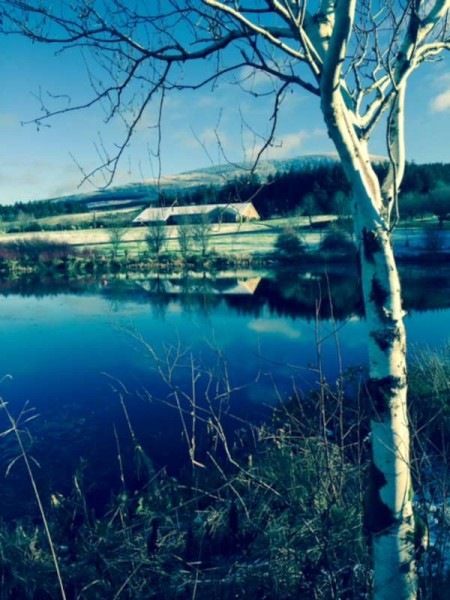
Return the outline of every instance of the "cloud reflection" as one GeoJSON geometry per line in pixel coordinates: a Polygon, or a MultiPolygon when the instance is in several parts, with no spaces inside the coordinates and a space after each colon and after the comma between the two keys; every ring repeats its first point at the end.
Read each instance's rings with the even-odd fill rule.
{"type": "Polygon", "coordinates": [[[258,333],[281,335],[290,339],[297,339],[301,337],[301,332],[294,326],[280,319],[275,320],[267,319],[259,319],[257,320],[253,320],[248,323],[248,327],[249,329],[258,333]]]}

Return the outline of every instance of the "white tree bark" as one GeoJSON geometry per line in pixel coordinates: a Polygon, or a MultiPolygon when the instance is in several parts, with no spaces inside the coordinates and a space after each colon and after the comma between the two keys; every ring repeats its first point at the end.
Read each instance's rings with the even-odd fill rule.
{"type": "Polygon", "coordinates": [[[373,406],[373,414],[371,424],[372,462],[366,497],[365,516],[366,527],[372,532],[374,567],[374,599],[398,598],[403,600],[416,597],[414,529],[409,450],[410,441],[407,411],[406,356],[406,340],[401,303],[401,290],[389,234],[359,215],[357,235],[360,246],[361,273],[368,337],[370,367],[369,392],[373,406]]]}
{"type": "Polygon", "coordinates": [[[365,140],[358,136],[355,126],[355,114],[349,112],[341,89],[342,67],[355,9],[354,1],[342,3],[337,13],[329,50],[325,58],[320,86],[322,110],[329,134],[339,153],[351,190],[355,233],[358,241],[363,295],[368,335],[370,376],[368,388],[373,406],[371,426],[372,460],[366,497],[365,522],[372,535],[374,566],[374,599],[413,600],[417,594],[417,582],[414,555],[414,526],[410,466],[410,442],[407,411],[406,342],[401,299],[401,289],[388,228],[390,213],[395,202],[404,169],[404,146],[403,123],[405,81],[400,83],[393,99],[387,135],[388,150],[391,158],[390,167],[383,191],[373,169],[365,140]]]}
{"type": "MultiPolygon", "coordinates": [[[[401,302],[401,289],[388,229],[383,214],[385,207],[380,185],[371,165],[367,146],[355,133],[353,115],[349,114],[340,90],[340,65],[346,50],[346,42],[351,26],[352,5],[348,3],[348,13],[338,13],[321,83],[321,105],[329,134],[336,146],[351,188],[355,234],[358,240],[363,294],[368,335],[370,369],[369,392],[373,403],[372,434],[372,463],[366,497],[366,524],[372,534],[374,565],[374,596],[376,600],[387,599],[410,600],[416,597],[416,578],[414,560],[414,524],[412,500],[409,451],[409,433],[406,402],[406,340],[401,302]]],[[[403,102],[396,102],[396,110],[393,114],[390,140],[393,153],[400,162],[403,154],[403,138],[398,138],[401,131],[403,102]]],[[[387,179],[393,179],[388,190],[397,189],[395,176],[390,172],[387,179]]]]}
{"type": "Polygon", "coordinates": [[[363,144],[356,142],[347,126],[346,111],[343,100],[335,98],[331,104],[327,103],[324,111],[330,134],[335,142],[351,187],[355,232],[359,247],[362,286],[368,335],[370,374],[368,387],[373,407],[373,417],[371,423],[372,463],[366,497],[365,522],[373,537],[374,579],[374,599],[410,600],[416,597],[416,580],[414,560],[414,529],[409,450],[410,445],[406,398],[407,394],[406,371],[406,339],[401,301],[401,288],[392,248],[389,232],[379,215],[383,205],[380,186],[371,165],[367,151],[363,144]],[[330,117],[330,105],[333,109],[330,117]]]}

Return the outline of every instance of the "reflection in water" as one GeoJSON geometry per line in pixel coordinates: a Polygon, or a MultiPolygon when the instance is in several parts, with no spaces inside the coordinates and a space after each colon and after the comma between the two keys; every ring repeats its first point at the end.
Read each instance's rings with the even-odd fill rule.
{"type": "MultiPolygon", "coordinates": [[[[228,308],[241,314],[258,315],[264,306],[279,316],[314,318],[319,307],[322,318],[329,318],[333,313],[336,318],[345,319],[354,315],[363,316],[363,309],[359,286],[358,275],[353,265],[316,270],[298,269],[294,271],[260,272],[250,271],[212,273],[144,274],[129,273],[123,276],[96,279],[92,277],[76,279],[49,277],[44,278],[34,275],[13,280],[0,280],[0,295],[44,296],[60,294],[86,294],[99,293],[118,303],[131,301],[161,306],[167,305],[175,300],[183,305],[208,312],[224,303],[228,308]]],[[[450,267],[440,265],[435,268],[408,265],[400,269],[405,310],[422,311],[450,307],[450,267]]]]}
{"type": "Polygon", "coordinates": [[[301,335],[299,330],[290,324],[282,321],[266,319],[256,319],[249,322],[248,327],[252,330],[259,333],[272,333],[292,339],[298,339],[301,335]]]}
{"type": "Polygon", "coordinates": [[[271,314],[283,317],[304,317],[310,319],[316,317],[318,309],[322,317],[329,318],[333,313],[336,318],[345,319],[352,315],[362,315],[362,306],[358,286],[358,281],[351,269],[338,271],[312,273],[307,271],[303,272],[261,273],[248,272],[240,273],[223,273],[214,276],[206,273],[171,276],[164,275],[113,281],[101,291],[106,297],[148,303],[161,309],[173,302],[179,303],[184,309],[191,309],[206,314],[223,306],[238,314],[258,317],[267,308],[271,314]]]}
{"type": "Polygon", "coordinates": [[[192,274],[189,276],[174,278],[175,277],[155,277],[136,282],[141,288],[152,295],[181,295],[185,294],[210,295],[253,295],[255,292],[261,280],[261,276],[245,277],[234,277],[232,276],[212,277],[204,273],[199,276],[192,274]]]}
{"type": "MultiPolygon", "coordinates": [[[[86,481],[96,495],[106,501],[111,487],[119,484],[113,429],[115,425],[125,454],[129,451],[129,435],[119,401],[104,373],[112,374],[125,385],[130,416],[142,443],[157,463],[175,466],[186,453],[186,444],[180,433],[179,414],[165,404],[168,393],[148,352],[128,333],[131,328],[139,333],[159,357],[179,347],[185,354],[176,373],[179,389],[191,389],[189,358],[192,354],[202,369],[202,386],[210,375],[219,376],[218,360],[225,361],[231,384],[240,390],[230,398],[231,411],[241,418],[257,420],[267,417],[280,395],[287,398],[294,384],[306,395],[317,377],[307,366],[317,366],[316,336],[324,340],[321,350],[324,367],[331,382],[338,374],[332,318],[337,319],[344,368],[366,362],[362,306],[357,275],[350,267],[323,271],[299,270],[294,273],[246,272],[172,276],[129,273],[127,277],[103,280],[26,279],[0,282],[0,310],[1,374],[12,373],[13,380],[0,383],[0,393],[16,415],[27,399],[42,416],[33,422],[30,452],[44,467],[37,475],[44,490],[67,490],[72,474],[84,459],[86,481]]],[[[444,341],[449,332],[450,312],[443,310],[450,307],[450,268],[424,271],[409,267],[402,275],[409,339],[425,343],[444,341]],[[441,309],[438,317],[434,313],[429,310],[441,309]]],[[[31,499],[19,465],[0,487],[1,514],[12,516],[15,510],[24,512],[31,499]]],[[[0,454],[2,469],[16,453],[11,437],[0,441],[0,454]]],[[[0,414],[0,432],[7,427],[0,414]]]]}

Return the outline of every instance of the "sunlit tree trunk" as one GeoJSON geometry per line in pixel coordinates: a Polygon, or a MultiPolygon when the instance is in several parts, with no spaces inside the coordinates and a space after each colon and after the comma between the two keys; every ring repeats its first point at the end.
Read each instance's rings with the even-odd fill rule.
{"type": "Polygon", "coordinates": [[[355,207],[358,214],[355,220],[360,259],[362,284],[367,328],[370,369],[368,391],[372,406],[371,431],[372,461],[366,494],[365,513],[365,523],[372,535],[374,566],[374,599],[403,599],[416,598],[416,589],[414,555],[414,526],[411,483],[409,449],[410,442],[407,409],[406,354],[406,341],[401,302],[401,288],[389,234],[367,218],[355,207]]]}
{"type": "Polygon", "coordinates": [[[385,205],[380,184],[371,164],[366,145],[356,138],[342,95],[325,90],[322,108],[329,132],[338,150],[351,190],[355,234],[358,244],[363,295],[368,336],[370,371],[368,390],[372,405],[371,433],[372,461],[366,494],[365,522],[372,535],[374,564],[374,598],[378,600],[403,600],[416,598],[416,577],[414,559],[414,527],[409,450],[410,443],[406,402],[407,392],[406,369],[406,339],[401,298],[401,288],[389,231],[383,213],[385,205]]]}

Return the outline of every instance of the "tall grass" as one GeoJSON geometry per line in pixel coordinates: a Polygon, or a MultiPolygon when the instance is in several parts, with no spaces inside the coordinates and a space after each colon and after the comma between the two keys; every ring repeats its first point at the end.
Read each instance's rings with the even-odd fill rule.
{"type": "MultiPolygon", "coordinates": [[[[128,476],[120,441],[116,434],[117,462],[121,485],[103,511],[95,512],[89,505],[82,472],[74,474],[72,491],[63,496],[55,490],[49,498],[40,498],[41,519],[0,524],[0,599],[38,600],[59,598],[64,587],[67,600],[156,599],[223,599],[242,598],[284,600],[295,598],[346,600],[371,597],[370,548],[364,532],[364,505],[370,407],[361,372],[344,375],[331,386],[318,369],[318,388],[303,394],[296,388],[277,407],[270,422],[258,427],[238,421],[233,432],[222,425],[235,390],[223,364],[214,372],[202,370],[192,353],[172,350],[171,357],[152,356],[167,385],[167,399],[179,413],[186,446],[186,465],[176,476],[154,466],[136,434],[127,407],[127,389],[111,377],[111,384],[117,393],[136,458],[134,478],[128,476]],[[183,388],[175,372],[189,367],[192,380],[183,388]],[[197,384],[200,376],[209,382],[201,389],[197,384]],[[58,564],[61,582],[54,575],[58,564]]],[[[447,508],[448,470],[448,367],[434,355],[420,355],[411,368],[412,420],[415,428],[414,443],[415,490],[417,508],[429,533],[430,547],[420,546],[426,535],[418,532],[422,598],[445,599],[449,565],[446,557],[450,530],[447,508]]],[[[22,459],[29,455],[17,438],[22,459]]],[[[20,430],[12,417],[10,434],[20,430]]]]}

